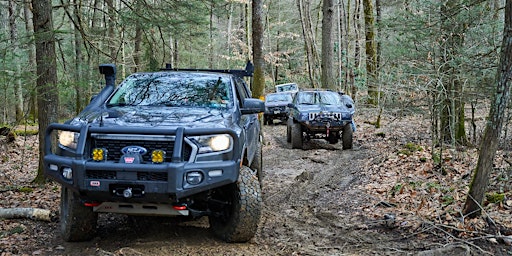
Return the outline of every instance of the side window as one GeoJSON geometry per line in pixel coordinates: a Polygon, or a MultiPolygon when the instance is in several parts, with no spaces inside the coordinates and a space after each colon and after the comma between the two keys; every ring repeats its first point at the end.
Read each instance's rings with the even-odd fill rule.
{"type": "Polygon", "coordinates": [[[250,95],[248,91],[247,92],[247,88],[245,85],[244,81],[237,77],[235,77],[234,82],[235,80],[235,84],[237,97],[239,100],[239,104],[241,109],[244,106],[242,105],[245,99],[250,97],[250,95]]]}

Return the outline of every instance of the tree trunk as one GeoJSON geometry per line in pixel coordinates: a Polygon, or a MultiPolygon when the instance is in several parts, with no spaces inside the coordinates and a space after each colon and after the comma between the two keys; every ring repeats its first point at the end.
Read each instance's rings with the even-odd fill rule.
{"type": "Polygon", "coordinates": [[[322,22],[322,65],[321,63],[322,71],[322,88],[329,89],[335,91],[337,90],[335,81],[333,60],[334,52],[332,35],[333,29],[334,5],[334,0],[323,0],[323,4],[322,11],[323,15],[322,22]]]}
{"type": "MultiPolygon", "coordinates": [[[[73,25],[74,33],[75,62],[74,81],[76,104],[76,109],[75,109],[77,116],[81,112],[86,102],[84,99],[84,90],[82,84],[83,78],[83,74],[82,67],[84,60],[82,53],[82,43],[83,43],[81,35],[79,28],[75,25],[74,27],[73,25]]],[[[82,19],[79,17],[80,13],[80,6],[78,1],[73,0],[73,15],[77,23],[82,19]]]]}
{"type": "MultiPolygon", "coordinates": [[[[30,81],[27,88],[30,93],[29,114],[29,118],[34,122],[36,121],[37,113],[37,101],[35,85],[30,81]]],[[[26,0],[24,3],[24,13],[26,33],[32,38],[33,32],[33,25],[32,14],[31,9],[32,9],[30,0],[26,0]]],[[[28,69],[31,73],[35,71],[36,62],[35,57],[35,52],[34,45],[31,43],[26,44],[28,55],[28,69]]],[[[33,42],[33,39],[28,41],[33,42]]]]}
{"type": "Polygon", "coordinates": [[[312,25],[310,15],[309,1],[304,2],[304,0],[297,0],[297,4],[301,23],[303,36],[304,40],[304,47],[306,54],[306,60],[308,72],[310,83],[310,87],[315,88],[317,87],[317,81],[316,83],[317,75],[316,69],[318,54],[317,56],[314,35],[312,29],[312,25]]]}
{"type": "Polygon", "coordinates": [[[42,209],[36,208],[0,208],[0,219],[16,219],[23,218],[37,220],[46,221],[51,222],[54,217],[49,210],[42,209]]]}
{"type": "Polygon", "coordinates": [[[373,12],[374,10],[372,0],[363,0],[364,13],[365,27],[365,36],[366,42],[365,46],[366,52],[366,63],[368,94],[368,104],[373,105],[378,105],[380,94],[379,90],[377,86],[378,79],[377,66],[377,55],[375,41],[375,32],[374,16],[373,12]]]}
{"type": "Polygon", "coordinates": [[[44,138],[45,131],[49,124],[58,121],[58,92],[56,88],[57,80],[57,72],[55,46],[55,37],[53,29],[52,10],[51,1],[41,0],[33,0],[33,22],[35,35],[36,53],[37,79],[37,99],[38,111],[39,135],[39,164],[37,176],[33,182],[42,183],[45,181],[43,174],[43,162],[45,141],[44,138]]]}
{"type": "MultiPolygon", "coordinates": [[[[14,55],[18,54],[19,43],[18,40],[18,31],[16,23],[16,19],[18,10],[17,5],[15,0],[9,0],[8,3],[9,4],[8,8],[9,18],[10,38],[12,47],[11,50],[14,55]]],[[[14,85],[15,107],[15,117],[16,123],[20,123],[24,117],[23,110],[23,103],[22,86],[21,79],[15,79],[18,81],[14,85]]],[[[16,73],[20,75],[21,71],[20,62],[16,62],[16,73]]]]}
{"type": "Polygon", "coordinates": [[[460,6],[460,1],[446,0],[440,9],[442,20],[441,26],[442,36],[441,44],[442,60],[442,65],[443,77],[447,77],[443,81],[444,89],[440,92],[443,97],[443,101],[440,120],[441,141],[444,143],[458,143],[464,145],[466,144],[465,122],[464,113],[463,88],[462,83],[459,79],[459,69],[456,65],[456,59],[459,54],[464,42],[465,24],[460,24],[453,20],[460,6]]]}
{"type": "Polygon", "coordinates": [[[475,217],[481,215],[481,206],[484,201],[484,196],[487,189],[489,179],[489,175],[493,168],[493,163],[498,146],[499,138],[502,128],[505,114],[510,97],[510,85],[512,77],[512,0],[507,0],[505,8],[505,20],[501,50],[500,61],[497,71],[496,80],[496,92],[493,99],[489,114],[489,119],[486,125],[483,139],[480,146],[479,157],[470,188],[469,193],[464,205],[463,214],[471,217],[475,217]]]}
{"type": "Polygon", "coordinates": [[[254,72],[253,81],[252,94],[254,98],[258,98],[263,97],[265,84],[264,69],[263,38],[264,40],[263,14],[263,4],[262,0],[252,0],[252,40],[253,52],[254,72]]]}

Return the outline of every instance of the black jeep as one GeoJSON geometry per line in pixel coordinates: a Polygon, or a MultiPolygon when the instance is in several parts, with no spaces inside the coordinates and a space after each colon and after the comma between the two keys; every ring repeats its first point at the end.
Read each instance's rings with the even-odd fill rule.
{"type": "Polygon", "coordinates": [[[351,149],[353,146],[353,131],[355,131],[355,124],[353,121],[353,116],[355,112],[355,108],[353,100],[347,95],[343,95],[337,92],[318,90],[305,90],[297,92],[292,103],[289,104],[290,110],[290,114],[287,123],[287,142],[291,142],[293,148],[303,148],[303,140],[318,139],[325,139],[331,144],[336,144],[341,138],[343,149],[351,149]]]}
{"type": "Polygon", "coordinates": [[[116,89],[115,82],[116,66],[108,64],[100,66],[100,72],[105,75],[106,86],[78,116],[62,124],[50,124],[45,135],[45,154],[44,159],[45,175],[62,184],[60,210],[61,234],[66,241],[80,241],[93,239],[96,230],[98,213],[118,213],[130,215],[157,216],[181,216],[188,220],[208,215],[211,231],[226,242],[246,242],[255,235],[261,214],[261,201],[262,153],[258,113],[264,112],[264,101],[253,99],[243,77],[252,75],[252,67],[249,62],[245,70],[204,70],[167,68],[157,72],[137,73],[130,75],[116,89]]]}

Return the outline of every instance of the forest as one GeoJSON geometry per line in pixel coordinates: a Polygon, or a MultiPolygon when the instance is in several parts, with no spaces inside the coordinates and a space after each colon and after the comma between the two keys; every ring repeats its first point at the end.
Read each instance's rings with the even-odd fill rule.
{"type": "MultiPolygon", "coordinates": [[[[262,72],[253,78],[253,96],[262,96],[273,91],[276,84],[295,82],[302,88],[321,88],[344,92],[354,99],[358,109],[365,109],[365,119],[357,121],[378,128],[387,124],[380,121],[390,115],[396,119],[411,115],[424,115],[428,124],[430,159],[440,173],[449,172],[446,155],[453,150],[463,152],[470,148],[480,149],[472,183],[476,191],[470,191],[464,210],[464,216],[479,215],[496,150],[511,150],[509,124],[512,114],[509,108],[510,67],[512,63],[511,28],[512,2],[507,0],[276,0],[152,0],[51,0],[0,0],[0,127],[38,126],[40,135],[48,123],[66,120],[80,112],[103,87],[103,77],[98,71],[98,64],[114,63],[118,69],[117,82],[134,72],[155,71],[169,64],[173,67],[188,68],[241,69],[248,60],[261,64],[262,72]]],[[[510,201],[510,190],[497,191],[503,203],[510,201]]]]}

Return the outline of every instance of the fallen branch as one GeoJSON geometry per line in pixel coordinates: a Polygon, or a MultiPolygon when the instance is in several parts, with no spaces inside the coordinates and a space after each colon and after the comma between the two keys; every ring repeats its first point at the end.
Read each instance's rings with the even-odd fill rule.
{"type": "Polygon", "coordinates": [[[35,208],[0,208],[0,219],[9,219],[26,218],[35,220],[46,221],[50,222],[55,218],[52,215],[51,211],[43,209],[35,208]]]}

